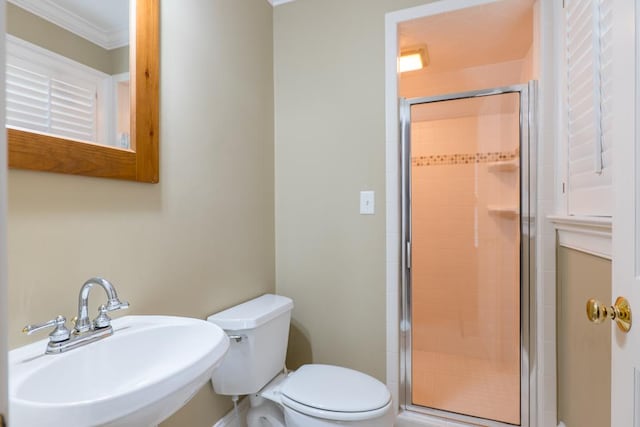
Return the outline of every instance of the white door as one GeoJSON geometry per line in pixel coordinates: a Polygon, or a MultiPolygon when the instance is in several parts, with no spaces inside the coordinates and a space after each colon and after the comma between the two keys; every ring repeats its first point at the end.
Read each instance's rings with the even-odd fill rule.
{"type": "MultiPolygon", "coordinates": [[[[640,225],[637,225],[640,218],[639,202],[640,181],[637,175],[639,161],[638,136],[636,130],[636,125],[640,111],[636,99],[637,83],[635,58],[638,46],[636,35],[636,6],[639,1],[614,0],[613,96],[613,149],[614,163],[613,180],[615,205],[613,212],[612,273],[613,277],[612,294],[614,300],[619,296],[627,297],[634,315],[640,316],[640,225]]],[[[640,366],[640,317],[636,317],[636,322],[628,333],[623,333],[613,323],[612,346],[611,427],[640,427],[640,413],[637,408],[640,394],[637,390],[640,384],[640,366]]]]}
{"type": "Polygon", "coordinates": [[[0,124],[2,128],[0,135],[0,427],[4,427],[8,411],[7,384],[8,386],[7,365],[7,255],[6,225],[7,179],[7,157],[6,134],[4,130],[5,116],[5,79],[4,75],[5,65],[5,0],[0,0],[0,124]]]}

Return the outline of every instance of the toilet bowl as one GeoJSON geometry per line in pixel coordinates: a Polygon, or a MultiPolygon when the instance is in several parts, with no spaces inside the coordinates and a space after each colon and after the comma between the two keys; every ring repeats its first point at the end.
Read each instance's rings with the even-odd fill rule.
{"type": "Polygon", "coordinates": [[[358,371],[338,366],[315,364],[304,365],[294,372],[283,373],[288,337],[290,319],[293,303],[291,299],[281,296],[267,294],[211,316],[207,319],[224,329],[231,339],[231,347],[219,367],[214,371],[212,382],[216,393],[229,396],[249,395],[251,404],[247,419],[248,427],[328,427],[338,425],[352,427],[393,427],[393,410],[391,396],[385,385],[376,379],[358,371]]]}

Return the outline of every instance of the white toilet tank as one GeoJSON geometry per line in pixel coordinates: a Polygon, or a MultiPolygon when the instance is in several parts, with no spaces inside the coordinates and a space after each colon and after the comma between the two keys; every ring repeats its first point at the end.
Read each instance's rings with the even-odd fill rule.
{"type": "Polygon", "coordinates": [[[290,319],[294,301],[286,297],[270,294],[266,294],[210,316],[206,319],[220,327],[231,337],[231,345],[221,364],[214,372],[212,382],[216,393],[224,395],[243,395],[256,393],[262,388],[283,369],[287,350],[290,319]]]}

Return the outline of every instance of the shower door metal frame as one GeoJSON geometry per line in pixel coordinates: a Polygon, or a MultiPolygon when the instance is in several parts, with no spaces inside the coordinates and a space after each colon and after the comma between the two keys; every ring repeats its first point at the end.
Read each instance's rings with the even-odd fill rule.
{"type": "Polygon", "coordinates": [[[537,82],[532,81],[527,84],[502,87],[458,93],[400,100],[401,180],[401,215],[402,219],[401,240],[401,258],[402,284],[401,288],[400,351],[400,407],[405,410],[451,420],[476,424],[480,422],[489,427],[505,427],[513,424],[416,405],[411,402],[412,390],[412,367],[411,352],[412,348],[411,299],[411,157],[410,130],[411,122],[410,109],[412,105],[465,99],[513,93],[518,93],[520,97],[519,143],[520,155],[520,323],[521,388],[520,426],[529,427],[531,410],[529,397],[535,395],[530,388],[530,368],[535,347],[535,342],[531,330],[535,324],[534,313],[530,305],[535,299],[535,210],[537,197],[536,186],[536,100],[537,82]]]}

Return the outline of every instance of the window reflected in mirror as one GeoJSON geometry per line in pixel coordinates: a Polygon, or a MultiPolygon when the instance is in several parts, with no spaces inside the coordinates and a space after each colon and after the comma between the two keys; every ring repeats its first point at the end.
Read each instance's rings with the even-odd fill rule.
{"type": "Polygon", "coordinates": [[[9,0],[7,7],[7,72],[6,76],[7,98],[7,127],[19,130],[125,149],[130,149],[129,28],[130,7],[129,0],[53,0],[46,2],[30,0],[9,0]]]}

